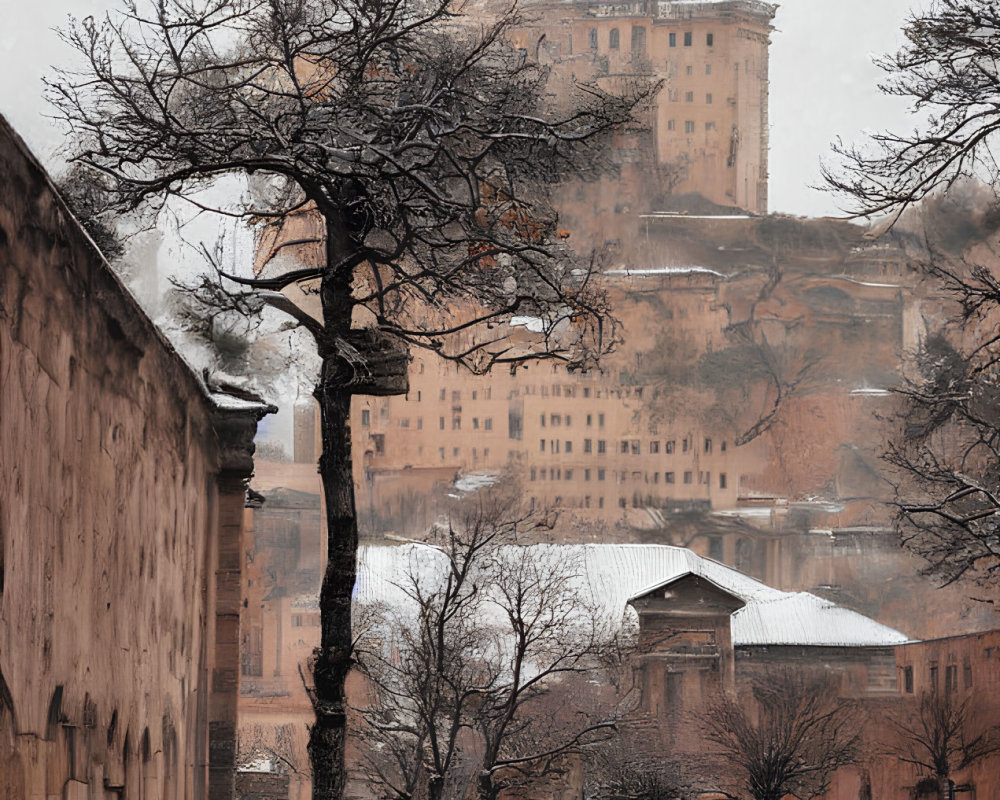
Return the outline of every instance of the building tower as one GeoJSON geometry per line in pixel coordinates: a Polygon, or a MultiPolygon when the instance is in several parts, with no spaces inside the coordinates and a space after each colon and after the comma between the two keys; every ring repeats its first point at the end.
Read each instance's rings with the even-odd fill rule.
{"type": "Polygon", "coordinates": [[[598,3],[581,0],[543,2],[528,6],[529,21],[520,31],[518,44],[537,57],[551,62],[557,80],[594,79],[611,86],[634,75],[649,75],[664,82],[649,117],[647,135],[622,140],[618,160],[621,167],[618,210],[648,211],[664,196],[696,192],[719,206],[735,207],[754,213],[767,213],[768,143],[768,48],[776,6],[756,0],[642,0],[638,2],[598,3]]]}

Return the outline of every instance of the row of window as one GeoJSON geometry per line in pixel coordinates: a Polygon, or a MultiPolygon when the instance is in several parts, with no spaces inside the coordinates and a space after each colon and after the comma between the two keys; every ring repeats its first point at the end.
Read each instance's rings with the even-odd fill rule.
{"type": "MultiPolygon", "coordinates": [[[[530,481],[562,480],[571,481],[579,470],[555,467],[549,469],[532,467],[529,472],[530,481]]],[[[616,479],[618,483],[636,482],[660,484],[660,472],[646,473],[639,471],[618,471],[612,470],[612,478],[616,479]]],[[[582,471],[584,481],[591,481],[595,474],[597,481],[606,481],[607,471],[603,468],[593,469],[585,467],[582,471]]],[[[711,471],[698,471],[697,476],[697,484],[711,486],[711,471]]],[[[676,475],[674,471],[663,472],[663,484],[676,484],[676,475]]],[[[690,485],[694,484],[694,471],[683,471],[682,476],[683,484],[690,485]]],[[[728,484],[726,473],[718,473],[718,485],[720,489],[726,489],[728,484]]]]}
{"type": "MultiPolygon", "coordinates": [[[[472,460],[475,461],[479,460],[479,453],[478,448],[473,447],[471,450],[472,460]]],[[[440,460],[444,461],[446,457],[446,447],[439,447],[438,450],[440,460]]],[[[460,447],[452,447],[452,458],[459,458],[460,454],[460,447]]],[[[489,448],[482,448],[482,459],[488,459],[490,454],[489,448]]],[[[419,451],[422,452],[422,446],[419,451]]]]}
{"type": "MultiPolygon", "coordinates": [[[[945,667],[944,684],[944,691],[949,693],[958,690],[959,686],[958,677],[958,664],[950,664],[945,667]]],[[[904,691],[910,694],[914,693],[914,666],[904,666],[903,671],[903,677],[904,691]]],[[[939,666],[932,663],[929,668],[929,681],[931,692],[939,691],[939,666]]],[[[965,690],[971,688],[973,684],[973,676],[971,662],[967,660],[963,664],[963,681],[965,690]]]]}
{"type": "MultiPolygon", "coordinates": [[[[481,420],[473,416],[472,421],[472,430],[476,430],[493,431],[493,421],[491,417],[485,418],[481,420]]],[[[459,416],[453,416],[451,420],[451,429],[455,431],[462,430],[462,418],[459,416]]],[[[446,430],[446,418],[442,416],[439,419],[439,430],[446,430]]],[[[421,421],[418,417],[418,429],[421,421]]]]}
{"type": "MultiPolygon", "coordinates": [[[[640,455],[642,451],[642,444],[640,439],[624,439],[620,441],[619,452],[623,454],[640,455]]],[[[550,453],[560,453],[560,440],[547,439],[540,439],[540,452],[546,452],[547,441],[550,453]]],[[[686,453],[695,449],[693,437],[684,437],[681,441],[681,452],[686,453]]],[[[664,440],[662,444],[664,453],[668,455],[676,453],[676,440],[664,440]]],[[[661,453],[661,440],[651,440],[647,444],[649,454],[654,455],[661,453]]],[[[705,437],[702,452],[709,455],[713,450],[713,440],[709,437],[705,437]]],[[[596,453],[603,454],[607,452],[607,440],[596,440],[596,453]]],[[[583,439],[583,452],[588,454],[593,452],[594,440],[590,439],[583,439]]],[[[573,453],[573,440],[564,440],[562,444],[563,452],[569,454],[573,453]]],[[[727,452],[727,441],[722,441],[720,445],[720,452],[727,452]]],[[[542,420],[542,426],[545,427],[544,414],[542,420]]],[[[603,414],[600,422],[603,426],[603,414]]],[[[570,419],[567,415],[567,425],[570,419]]],[[[559,424],[552,421],[553,425],[559,424]]]]}
{"type": "MultiPolygon", "coordinates": [[[[680,102],[680,90],[675,88],[667,90],[667,96],[668,102],[680,102]]],[[[689,103],[693,103],[695,99],[695,91],[687,91],[684,95],[684,102],[689,103]]],[[[705,93],[705,104],[713,104],[713,93],[705,93]]]]}
{"type": "MultiPolygon", "coordinates": [[[[646,29],[641,26],[633,26],[631,30],[632,44],[632,51],[642,51],[645,47],[645,41],[646,29]]],[[[609,33],[609,49],[615,50],[620,49],[620,33],[618,28],[612,28],[609,33]]],[[[598,50],[598,32],[596,28],[590,28],[588,36],[588,44],[591,50],[598,50]]],[[[692,47],[694,42],[694,35],[692,31],[687,31],[681,33],[681,40],[684,47],[692,47]]],[[[668,46],[675,49],[678,45],[678,35],[675,31],[668,34],[668,46]]],[[[706,36],[706,47],[714,47],[714,33],[708,32],[706,36]]],[[[569,50],[572,52],[572,38],[569,50]]]]}
{"type": "MultiPolygon", "coordinates": [[[[696,130],[696,122],[688,120],[684,122],[684,132],[687,134],[693,134],[696,130]]],[[[713,120],[708,122],[704,123],[704,128],[706,132],[716,130],[716,124],[713,120]]],[[[676,124],[675,120],[671,119],[667,121],[667,131],[676,131],[676,124]]]]}

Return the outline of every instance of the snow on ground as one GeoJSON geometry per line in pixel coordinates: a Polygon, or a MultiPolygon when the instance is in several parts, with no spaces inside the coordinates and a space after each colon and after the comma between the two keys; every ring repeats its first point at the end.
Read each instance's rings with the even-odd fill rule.
{"type": "Polygon", "coordinates": [[[725,279],[731,277],[710,268],[702,266],[688,265],[684,266],[667,266],[651,268],[626,268],[606,270],[604,275],[623,276],[681,275],[701,274],[711,275],[725,279]]]}

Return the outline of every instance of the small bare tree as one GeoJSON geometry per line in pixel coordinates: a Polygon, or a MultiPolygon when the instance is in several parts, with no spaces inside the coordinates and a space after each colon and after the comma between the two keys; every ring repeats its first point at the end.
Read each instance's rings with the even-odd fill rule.
{"type": "Polygon", "coordinates": [[[833,773],[840,768],[854,764],[858,761],[862,723],[861,716],[854,704],[838,699],[835,687],[826,679],[811,677],[789,669],[769,674],[753,686],[751,696],[740,701],[726,697],[709,707],[703,717],[703,731],[707,742],[719,748],[715,756],[734,774],[734,789],[739,796],[760,800],[779,800],[790,794],[804,800],[820,797],[828,790],[833,773]]]}
{"type": "Polygon", "coordinates": [[[975,718],[974,707],[968,698],[960,702],[952,691],[922,693],[917,703],[891,720],[898,739],[889,749],[889,754],[928,773],[936,782],[939,800],[949,800],[951,779],[955,773],[1000,750],[1000,725],[985,725],[975,718]]]}
{"type": "Polygon", "coordinates": [[[368,704],[358,709],[363,720],[361,734],[371,775],[388,798],[452,798],[473,790],[482,800],[495,800],[503,791],[560,774],[566,767],[565,757],[613,730],[616,702],[601,703],[602,684],[589,680],[601,674],[601,657],[607,655],[605,631],[582,587],[578,565],[552,548],[523,546],[522,538],[540,523],[536,515],[519,513],[510,493],[502,492],[478,499],[448,521],[433,569],[418,564],[399,584],[410,606],[388,614],[387,624],[359,652],[360,665],[369,685],[368,704]]]}

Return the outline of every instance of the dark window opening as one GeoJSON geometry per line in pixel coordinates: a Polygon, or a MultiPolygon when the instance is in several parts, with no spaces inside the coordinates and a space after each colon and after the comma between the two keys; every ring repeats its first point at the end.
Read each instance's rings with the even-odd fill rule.
{"type": "Polygon", "coordinates": [[[692,46],[693,40],[693,35],[690,31],[684,33],[684,47],[688,47],[692,46]]]}
{"type": "Polygon", "coordinates": [[[669,33],[669,47],[676,47],[676,33],[669,33]]]}
{"type": "Polygon", "coordinates": [[[913,666],[906,666],[903,671],[904,683],[904,691],[911,695],[914,691],[913,666]]]}
{"type": "Polygon", "coordinates": [[[714,34],[710,32],[706,34],[706,46],[710,47],[714,46],[714,34]]]}
{"type": "Polygon", "coordinates": [[[591,50],[596,50],[598,46],[598,34],[596,28],[591,28],[589,31],[589,46],[591,50]]]}
{"type": "Polygon", "coordinates": [[[610,30],[609,39],[609,49],[619,49],[620,40],[619,31],[616,27],[610,30]]]}

